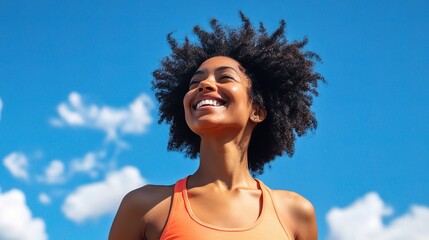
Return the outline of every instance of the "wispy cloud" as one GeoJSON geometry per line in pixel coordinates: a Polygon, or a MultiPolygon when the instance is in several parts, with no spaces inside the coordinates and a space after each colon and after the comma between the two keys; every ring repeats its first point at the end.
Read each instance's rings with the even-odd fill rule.
{"type": "Polygon", "coordinates": [[[13,189],[9,191],[4,193],[0,193],[0,211],[1,215],[0,220],[0,239],[29,240],[27,239],[42,240],[46,240],[48,237],[45,228],[45,224],[43,220],[39,218],[33,218],[30,210],[26,204],[25,196],[23,192],[17,189],[13,189]]]}
{"type": "Polygon", "coordinates": [[[108,174],[104,181],[97,182],[80,186],[73,192],[67,196],[62,206],[62,210],[67,218],[75,222],[82,222],[89,219],[94,219],[107,214],[113,214],[117,209],[121,200],[126,193],[133,189],[140,187],[146,183],[137,168],[131,166],[127,166],[119,170],[108,174]]]}
{"type": "Polygon", "coordinates": [[[327,220],[330,231],[329,239],[334,240],[359,240],[357,239],[374,240],[382,239],[391,240],[400,240],[404,239],[417,240],[429,239],[429,228],[426,226],[429,221],[429,208],[425,206],[421,206],[413,205],[408,213],[397,217],[388,224],[383,224],[382,217],[393,215],[393,209],[384,203],[377,193],[372,192],[357,200],[349,206],[344,208],[334,208],[329,211],[327,215],[327,220]]]}
{"type": "Polygon", "coordinates": [[[44,172],[44,175],[39,177],[39,180],[48,184],[55,184],[62,183],[66,180],[65,177],[65,167],[63,162],[57,159],[52,161],[51,162],[46,168],[44,172]]]}
{"type": "Polygon", "coordinates": [[[140,95],[131,103],[125,107],[99,106],[95,104],[86,103],[78,92],[71,92],[68,97],[68,101],[60,103],[57,108],[58,115],[59,116],[50,120],[51,125],[58,127],[63,127],[67,126],[74,127],[78,127],[94,129],[102,131],[106,133],[106,140],[111,141],[118,141],[120,136],[118,135],[137,134],[141,134],[145,132],[148,126],[152,121],[150,114],[153,104],[149,97],[145,94],[140,95]]]}
{"type": "Polygon", "coordinates": [[[4,165],[8,170],[15,178],[27,180],[29,179],[28,170],[28,160],[25,154],[24,154],[20,152],[12,152],[3,159],[3,163],[4,165]]]}
{"type": "Polygon", "coordinates": [[[88,152],[84,157],[80,158],[76,158],[71,161],[70,166],[70,174],[81,173],[87,174],[93,178],[98,176],[98,171],[104,168],[103,164],[99,161],[106,156],[106,151],[100,151],[98,152],[88,152]]]}
{"type": "Polygon", "coordinates": [[[51,198],[45,193],[43,192],[39,194],[38,198],[40,203],[42,203],[44,205],[49,205],[51,202],[51,198]]]}

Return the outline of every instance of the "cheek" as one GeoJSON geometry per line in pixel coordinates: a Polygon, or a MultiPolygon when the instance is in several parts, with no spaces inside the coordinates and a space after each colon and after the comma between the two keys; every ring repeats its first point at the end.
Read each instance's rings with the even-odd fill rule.
{"type": "Polygon", "coordinates": [[[186,93],[183,99],[183,105],[185,116],[185,120],[188,124],[189,125],[188,121],[188,117],[190,117],[191,111],[190,107],[191,103],[192,95],[192,91],[191,93],[190,91],[186,93]]]}
{"type": "Polygon", "coordinates": [[[245,97],[242,93],[242,89],[238,86],[233,86],[228,90],[230,91],[230,95],[234,100],[234,101],[238,102],[242,100],[243,97],[245,97]]]}
{"type": "Polygon", "coordinates": [[[231,94],[236,102],[240,103],[240,105],[246,105],[246,106],[250,104],[250,100],[249,95],[247,90],[239,86],[235,86],[230,89],[230,90],[232,94],[231,94]]]}
{"type": "Polygon", "coordinates": [[[183,105],[185,112],[189,111],[188,106],[190,106],[191,96],[191,92],[187,92],[183,98],[183,105]]]}
{"type": "Polygon", "coordinates": [[[232,88],[231,86],[231,91],[235,92],[239,91],[239,86],[233,86],[232,88]]]}

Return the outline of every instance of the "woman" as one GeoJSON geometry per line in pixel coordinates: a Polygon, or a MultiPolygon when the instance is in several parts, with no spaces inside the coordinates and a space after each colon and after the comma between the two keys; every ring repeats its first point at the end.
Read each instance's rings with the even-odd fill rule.
{"type": "Polygon", "coordinates": [[[193,30],[201,43],[193,44],[186,37],[184,45],[180,45],[168,34],[168,40],[173,53],[162,61],[162,66],[154,72],[154,87],[160,106],[160,121],[171,124],[168,149],[183,151],[191,158],[199,157],[200,163],[196,172],[170,186],[147,185],[131,192],[124,197],[112,226],[109,240],[138,239],[289,239],[312,240],[317,239],[317,230],[314,210],[310,202],[296,193],[280,190],[271,190],[260,181],[253,178],[252,174],[262,174],[265,165],[285,152],[290,156],[293,154],[295,138],[316,127],[316,119],[310,109],[313,95],[317,95],[317,83],[324,78],[313,70],[314,60],[320,60],[315,53],[301,51],[308,41],[287,42],[284,32],[285,22],[281,21],[280,27],[270,36],[261,23],[259,29],[255,30],[248,19],[240,12],[243,26],[236,29],[224,27],[215,20],[211,21],[212,32],[207,32],[196,26],[193,30]]]}

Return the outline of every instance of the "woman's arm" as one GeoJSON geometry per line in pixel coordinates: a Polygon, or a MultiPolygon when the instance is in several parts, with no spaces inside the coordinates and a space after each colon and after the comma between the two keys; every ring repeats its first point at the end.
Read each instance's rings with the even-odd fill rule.
{"type": "Polygon", "coordinates": [[[174,186],[146,185],[127,194],[122,201],[114,220],[110,231],[109,240],[150,240],[159,239],[168,218],[174,186]]]}
{"type": "Polygon", "coordinates": [[[144,201],[139,201],[142,189],[137,189],[127,194],[123,199],[121,203],[110,230],[109,240],[140,240],[144,239],[143,234],[145,230],[145,225],[142,219],[145,214],[144,209],[144,201]]]}
{"type": "Polygon", "coordinates": [[[306,199],[301,196],[300,195],[301,199],[296,201],[294,208],[296,208],[295,213],[297,221],[296,230],[298,235],[297,239],[301,240],[317,240],[317,227],[315,211],[313,205],[306,199]]]}

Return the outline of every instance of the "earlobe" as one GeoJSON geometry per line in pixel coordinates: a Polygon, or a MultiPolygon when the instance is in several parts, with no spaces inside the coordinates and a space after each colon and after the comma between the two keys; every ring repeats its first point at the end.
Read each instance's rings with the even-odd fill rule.
{"type": "Polygon", "coordinates": [[[250,117],[251,121],[253,121],[255,123],[259,123],[263,121],[266,117],[267,113],[265,108],[260,106],[255,106],[255,107],[250,117]]]}
{"type": "Polygon", "coordinates": [[[259,117],[258,115],[253,115],[249,118],[253,121],[251,122],[258,123],[260,122],[259,117]]]}

